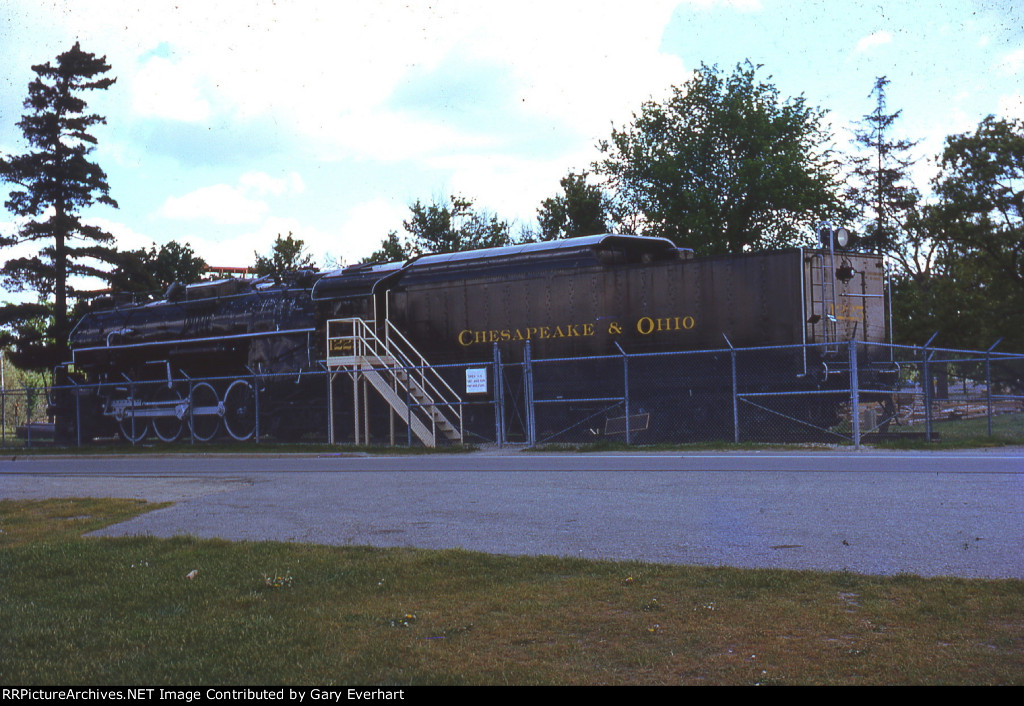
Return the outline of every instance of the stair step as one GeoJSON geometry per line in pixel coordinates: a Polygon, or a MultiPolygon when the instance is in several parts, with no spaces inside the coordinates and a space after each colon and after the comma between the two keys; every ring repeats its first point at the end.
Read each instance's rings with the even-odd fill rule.
{"type": "MultiPolygon", "coordinates": [[[[448,419],[442,408],[447,406],[458,419],[458,409],[445,400],[435,401],[425,387],[437,385],[441,389],[450,389],[441,377],[430,368],[412,370],[410,360],[423,362],[422,356],[417,352],[388,347],[401,341],[403,337],[395,328],[398,338],[389,338],[387,344],[376,336],[374,323],[358,319],[351,319],[340,322],[352,326],[353,336],[340,336],[328,339],[328,350],[332,350],[331,341],[340,339],[351,340],[347,347],[340,345],[336,347],[340,351],[369,351],[370,355],[349,355],[328,357],[328,367],[345,370],[352,375],[361,374],[365,377],[399,417],[409,422],[411,430],[424,445],[435,446],[437,431],[453,442],[462,438],[459,428],[448,419]],[[429,383],[425,378],[430,374],[429,383]],[[364,332],[356,335],[356,330],[364,332]]],[[[404,345],[411,348],[406,340],[404,345]]]]}

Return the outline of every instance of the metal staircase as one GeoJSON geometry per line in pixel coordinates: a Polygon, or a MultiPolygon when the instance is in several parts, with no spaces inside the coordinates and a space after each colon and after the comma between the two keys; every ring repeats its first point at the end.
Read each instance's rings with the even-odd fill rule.
{"type": "Polygon", "coordinates": [[[331,374],[330,397],[330,442],[334,443],[334,420],[333,381],[335,373],[346,372],[353,381],[353,399],[355,438],[357,444],[369,441],[368,387],[372,387],[391,407],[391,439],[394,444],[394,419],[400,419],[424,446],[435,447],[442,440],[452,443],[463,443],[462,400],[447,383],[388,319],[377,328],[375,322],[357,318],[331,320],[327,321],[327,368],[331,374]]]}

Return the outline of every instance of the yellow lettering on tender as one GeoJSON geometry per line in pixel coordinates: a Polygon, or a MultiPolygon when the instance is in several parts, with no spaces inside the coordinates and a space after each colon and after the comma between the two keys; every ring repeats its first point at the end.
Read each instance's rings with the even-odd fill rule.
{"type": "MultiPolygon", "coordinates": [[[[596,326],[592,323],[532,326],[523,328],[507,329],[489,329],[485,330],[463,329],[457,335],[458,344],[465,347],[477,344],[492,344],[497,342],[524,341],[534,339],[543,339],[594,336],[596,326]]],[[[617,323],[612,323],[610,333],[621,333],[621,329],[617,323]]]]}

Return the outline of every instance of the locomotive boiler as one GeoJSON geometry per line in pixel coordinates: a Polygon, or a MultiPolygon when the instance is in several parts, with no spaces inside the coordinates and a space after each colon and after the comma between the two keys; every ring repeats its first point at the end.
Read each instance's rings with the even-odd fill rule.
{"type": "MultiPolygon", "coordinates": [[[[497,352],[507,364],[532,359],[577,358],[762,346],[798,346],[779,355],[762,382],[764,390],[839,385],[835,374],[846,354],[839,344],[852,339],[869,343],[862,354],[871,357],[885,336],[884,275],[880,256],[804,249],[699,258],[663,239],[608,234],[456,253],[425,255],[403,263],[353,266],[329,272],[299,272],[283,281],[233,279],[173,288],[160,301],[98,308],[80,319],[71,336],[71,374],[77,385],[73,411],[67,402],[60,411],[65,424],[87,438],[117,430],[124,438],[174,440],[187,433],[200,442],[222,435],[245,440],[258,433],[289,439],[337,428],[333,415],[359,414],[351,406],[329,401],[332,386],[324,383],[324,372],[345,379],[370,378],[382,398],[389,399],[388,386],[407,385],[401,416],[411,424],[413,408],[434,418],[447,416],[424,400],[427,385],[397,373],[380,385],[367,359],[386,367],[437,367],[448,410],[455,410],[466,395],[465,370],[454,365],[489,364],[497,352]],[[342,320],[348,327],[342,335],[331,331],[342,320]],[[389,350],[399,342],[414,353],[389,350]]],[[[727,381],[719,364],[707,370],[659,373],[657,356],[644,360],[640,369],[660,378],[659,389],[644,404],[658,415],[662,429],[681,428],[696,405],[677,402],[684,389],[704,407],[720,407],[727,381]]],[[[582,396],[604,369],[580,364],[576,374],[561,374],[548,395],[582,396]]],[[[399,411],[399,395],[392,395],[391,411],[399,411]]],[[[489,424],[468,415],[465,425],[489,424]]]]}

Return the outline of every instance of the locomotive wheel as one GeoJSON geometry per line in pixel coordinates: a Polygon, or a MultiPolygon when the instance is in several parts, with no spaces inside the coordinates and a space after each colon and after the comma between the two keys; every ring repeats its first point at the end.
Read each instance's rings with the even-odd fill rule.
{"type": "Polygon", "coordinates": [[[239,379],[232,382],[225,393],[224,402],[225,411],[224,422],[225,429],[231,437],[239,441],[244,441],[253,437],[256,429],[256,397],[252,385],[247,381],[239,379]]]}
{"type": "Polygon", "coordinates": [[[130,411],[118,422],[121,435],[125,440],[134,443],[138,443],[144,440],[149,432],[149,423],[147,419],[143,417],[133,417],[130,411]]]}
{"type": "Polygon", "coordinates": [[[192,389],[191,398],[190,430],[195,440],[205,442],[215,437],[219,430],[223,413],[223,407],[215,390],[209,383],[197,383],[192,389]]]}
{"type": "MultiPolygon", "coordinates": [[[[184,427],[183,421],[175,415],[155,417],[152,420],[153,433],[163,442],[170,443],[178,440],[182,434],[184,427]]],[[[182,400],[181,394],[175,390],[162,386],[153,396],[153,401],[168,403],[172,402],[177,403],[182,400]]]]}

